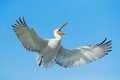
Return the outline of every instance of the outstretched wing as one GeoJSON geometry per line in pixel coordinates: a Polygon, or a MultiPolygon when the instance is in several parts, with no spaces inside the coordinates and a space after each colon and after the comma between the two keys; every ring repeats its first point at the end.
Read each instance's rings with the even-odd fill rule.
{"type": "Polygon", "coordinates": [[[100,43],[95,45],[96,46],[83,46],[79,48],[73,50],[69,50],[62,47],[62,45],[58,53],[59,54],[57,54],[55,59],[56,63],[64,67],[71,67],[83,65],[95,60],[96,60],[102,57],[107,54],[107,53],[111,51],[112,46],[110,45],[112,44],[111,41],[106,42],[106,38],[104,41],[100,43]]]}
{"type": "Polygon", "coordinates": [[[39,37],[33,29],[28,27],[24,19],[25,18],[19,18],[19,20],[16,20],[16,24],[12,25],[13,29],[16,34],[18,38],[21,42],[24,47],[28,50],[31,51],[35,51],[40,53],[42,50],[42,48],[43,50],[46,45],[47,45],[48,41],[39,37]]]}

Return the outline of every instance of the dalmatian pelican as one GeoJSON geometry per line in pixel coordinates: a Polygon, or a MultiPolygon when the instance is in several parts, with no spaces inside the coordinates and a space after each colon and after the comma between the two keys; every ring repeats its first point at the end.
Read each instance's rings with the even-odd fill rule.
{"type": "Polygon", "coordinates": [[[55,38],[51,39],[45,39],[40,37],[34,30],[34,29],[28,27],[28,26],[25,21],[24,17],[20,17],[17,21],[16,19],[16,23],[12,25],[14,31],[20,41],[24,47],[25,48],[30,51],[37,52],[37,64],[41,67],[46,68],[50,67],[55,63],[66,68],[68,67],[72,67],[79,66],[86,64],[99,59],[104,56],[108,54],[109,51],[110,53],[112,46],[112,42],[111,40],[107,41],[107,38],[100,43],[99,43],[95,45],[82,46],[74,49],[68,49],[64,48],[61,44],[62,35],[65,35],[65,32],[62,32],[63,27],[65,27],[68,23],[63,24],[62,26],[54,30],[54,34],[55,38]]]}

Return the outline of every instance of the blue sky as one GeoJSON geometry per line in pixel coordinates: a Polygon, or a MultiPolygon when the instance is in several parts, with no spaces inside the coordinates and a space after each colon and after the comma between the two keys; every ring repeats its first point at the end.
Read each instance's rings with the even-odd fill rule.
{"type": "Polygon", "coordinates": [[[58,0],[6,0],[0,0],[0,31],[1,35],[0,40],[1,47],[0,54],[0,80],[119,80],[120,78],[120,61],[119,55],[120,56],[119,50],[120,46],[119,40],[120,42],[120,1],[118,0],[58,0]],[[30,27],[34,29],[41,37],[46,38],[53,38],[53,30],[60,26],[65,22],[67,22],[70,24],[63,30],[67,33],[64,37],[63,35],[62,45],[67,48],[70,49],[78,47],[84,45],[93,45],[100,42],[105,38],[108,37],[109,40],[112,40],[113,51],[109,54],[101,59],[83,66],[72,68],[65,68],[61,67],[58,65],[54,65],[52,68],[46,69],[41,68],[37,66],[36,59],[36,53],[34,52],[30,52],[24,49],[20,42],[18,40],[15,34],[12,29],[11,25],[15,23],[16,19],[17,19],[24,16],[26,21],[29,26],[30,27]]]}

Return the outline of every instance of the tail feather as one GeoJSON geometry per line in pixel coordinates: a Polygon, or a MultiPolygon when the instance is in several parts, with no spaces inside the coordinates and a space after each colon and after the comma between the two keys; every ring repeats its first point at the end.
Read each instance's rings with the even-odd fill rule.
{"type": "Polygon", "coordinates": [[[45,63],[46,62],[42,62],[41,65],[38,65],[43,68],[48,68],[53,66],[53,61],[52,61],[45,63]]]}
{"type": "Polygon", "coordinates": [[[45,62],[43,60],[43,56],[40,54],[38,54],[36,58],[37,62],[38,65],[43,68],[48,68],[53,66],[53,61],[45,62]]]}

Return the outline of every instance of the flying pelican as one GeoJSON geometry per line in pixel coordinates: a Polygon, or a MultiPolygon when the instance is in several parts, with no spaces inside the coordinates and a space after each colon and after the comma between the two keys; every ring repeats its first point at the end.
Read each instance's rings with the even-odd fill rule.
{"type": "Polygon", "coordinates": [[[63,47],[61,44],[62,35],[63,35],[66,33],[61,31],[63,27],[67,25],[69,23],[66,23],[62,26],[61,27],[54,30],[54,34],[55,38],[47,40],[40,37],[37,34],[32,28],[29,28],[24,19],[25,18],[19,18],[13,26],[12,24],[13,29],[16,34],[18,38],[22,44],[27,50],[37,52],[38,54],[36,60],[37,58],[37,63],[39,66],[44,68],[51,67],[53,64],[55,62],[61,66],[66,67],[64,68],[71,67],[80,66],[88,63],[92,61],[97,60],[102,57],[106,55],[107,53],[111,51],[112,46],[110,45],[112,44],[111,41],[112,40],[108,41],[107,42],[107,38],[100,43],[92,46],[93,45],[86,46],[82,46],[75,49],[70,50],[63,47]]]}

